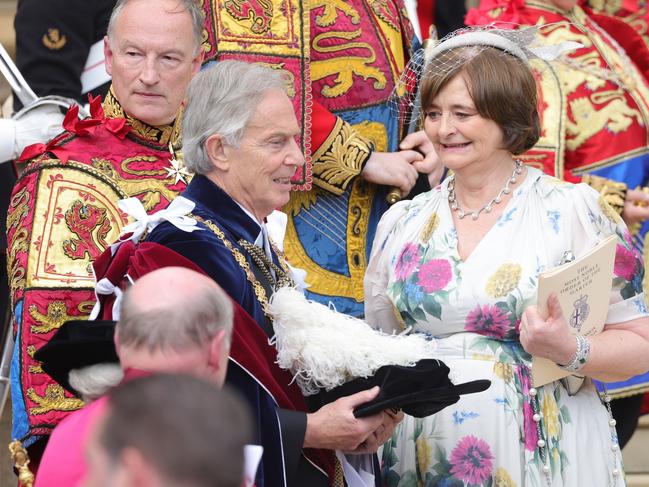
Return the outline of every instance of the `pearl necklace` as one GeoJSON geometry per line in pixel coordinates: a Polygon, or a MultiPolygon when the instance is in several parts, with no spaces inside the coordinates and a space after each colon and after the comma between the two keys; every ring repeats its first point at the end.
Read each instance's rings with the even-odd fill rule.
{"type": "Polygon", "coordinates": [[[449,204],[452,210],[457,212],[457,215],[460,220],[469,214],[470,214],[473,220],[476,221],[482,212],[488,213],[492,211],[494,205],[501,203],[503,196],[511,193],[510,184],[516,184],[518,177],[522,172],[522,162],[519,160],[515,160],[515,167],[511,176],[507,181],[504,187],[498,193],[498,194],[478,210],[466,210],[461,207],[457,200],[455,189],[455,175],[450,177],[448,183],[448,198],[449,204]]]}

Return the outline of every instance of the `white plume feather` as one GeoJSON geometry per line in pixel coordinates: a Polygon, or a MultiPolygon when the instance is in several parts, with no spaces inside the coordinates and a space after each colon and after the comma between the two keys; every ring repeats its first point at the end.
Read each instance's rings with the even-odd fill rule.
{"type": "Polygon", "coordinates": [[[285,287],[275,292],[270,300],[269,311],[272,317],[275,334],[271,341],[278,351],[277,365],[292,372],[303,393],[308,396],[317,393],[320,388],[331,389],[355,378],[372,376],[379,367],[386,365],[412,366],[421,359],[434,358],[435,342],[426,339],[424,335],[389,335],[373,329],[362,320],[345,315],[318,303],[307,300],[302,293],[293,288],[285,287]]]}

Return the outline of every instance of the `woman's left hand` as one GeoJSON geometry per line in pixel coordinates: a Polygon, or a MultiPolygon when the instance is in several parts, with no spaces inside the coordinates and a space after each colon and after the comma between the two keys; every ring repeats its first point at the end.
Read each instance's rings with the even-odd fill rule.
{"type": "Polygon", "coordinates": [[[564,318],[556,292],[549,296],[547,304],[549,317],[545,320],[540,314],[537,306],[530,306],[525,309],[521,318],[520,331],[520,341],[524,349],[533,356],[544,357],[558,364],[565,365],[571,361],[576,351],[576,342],[564,318]]]}

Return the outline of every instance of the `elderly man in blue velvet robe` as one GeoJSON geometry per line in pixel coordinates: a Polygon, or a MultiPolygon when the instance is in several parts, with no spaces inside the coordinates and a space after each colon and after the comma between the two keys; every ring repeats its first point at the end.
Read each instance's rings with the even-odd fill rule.
{"type": "Polygon", "coordinates": [[[266,217],[288,201],[292,175],[305,161],[296,142],[300,129],[285,90],[286,83],[278,72],[261,66],[235,61],[224,61],[200,73],[190,85],[183,125],[184,155],[187,167],[195,176],[182,196],[193,203],[192,217],[197,221],[197,229],[189,233],[167,222],[156,227],[147,239],[165,245],[193,261],[217,282],[253,319],[242,329],[234,331],[244,335],[245,350],[232,350],[227,382],[241,392],[254,409],[259,443],[265,448],[256,480],[256,487],[281,486],[343,486],[343,469],[333,450],[351,453],[373,453],[387,439],[401,417],[385,412],[359,420],[353,416],[353,408],[376,397],[378,388],[347,396],[307,414],[306,400],[286,373],[275,365],[276,350],[267,344],[273,333],[272,322],[266,311],[268,298],[274,289],[291,281],[291,273],[279,251],[269,239],[265,224],[266,217]]]}

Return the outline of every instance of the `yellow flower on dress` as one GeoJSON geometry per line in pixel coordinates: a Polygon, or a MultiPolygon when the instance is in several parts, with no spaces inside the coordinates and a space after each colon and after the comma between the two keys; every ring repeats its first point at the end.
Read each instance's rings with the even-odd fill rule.
{"type": "Polygon", "coordinates": [[[503,467],[499,467],[496,471],[494,478],[494,487],[517,487],[516,484],[505,469],[503,467]]]}
{"type": "Polygon", "coordinates": [[[470,357],[474,360],[489,361],[494,361],[494,356],[492,355],[481,353],[472,353],[470,357]]]}
{"type": "Polygon", "coordinates": [[[432,449],[427,440],[425,436],[420,436],[416,441],[416,453],[418,466],[421,473],[423,476],[427,472],[430,466],[431,459],[432,449]]]}
{"type": "Polygon", "coordinates": [[[601,210],[604,215],[613,223],[617,224],[621,221],[621,217],[618,212],[614,210],[604,197],[600,195],[598,199],[598,203],[601,210]]]}
{"type": "Polygon", "coordinates": [[[561,187],[571,184],[561,179],[554,177],[546,177],[545,180],[548,184],[561,187]]]}
{"type": "Polygon", "coordinates": [[[521,266],[518,264],[505,263],[499,267],[496,271],[488,280],[485,290],[490,297],[497,298],[503,297],[516,288],[521,277],[521,266]]]}
{"type": "Polygon", "coordinates": [[[553,463],[557,465],[559,465],[560,459],[560,452],[558,448],[555,447],[551,449],[553,459],[553,463]]]}
{"type": "Polygon", "coordinates": [[[547,434],[549,438],[557,438],[559,434],[560,429],[559,416],[559,412],[557,404],[553,394],[544,394],[542,405],[542,413],[545,424],[547,434]]]}
{"type": "Polygon", "coordinates": [[[512,382],[514,377],[513,373],[513,369],[511,364],[499,362],[494,365],[494,372],[496,376],[500,378],[506,383],[512,382]]]}
{"type": "Polygon", "coordinates": [[[433,212],[422,229],[419,236],[419,241],[424,244],[429,241],[430,238],[439,225],[440,218],[436,212],[433,212]]]}

